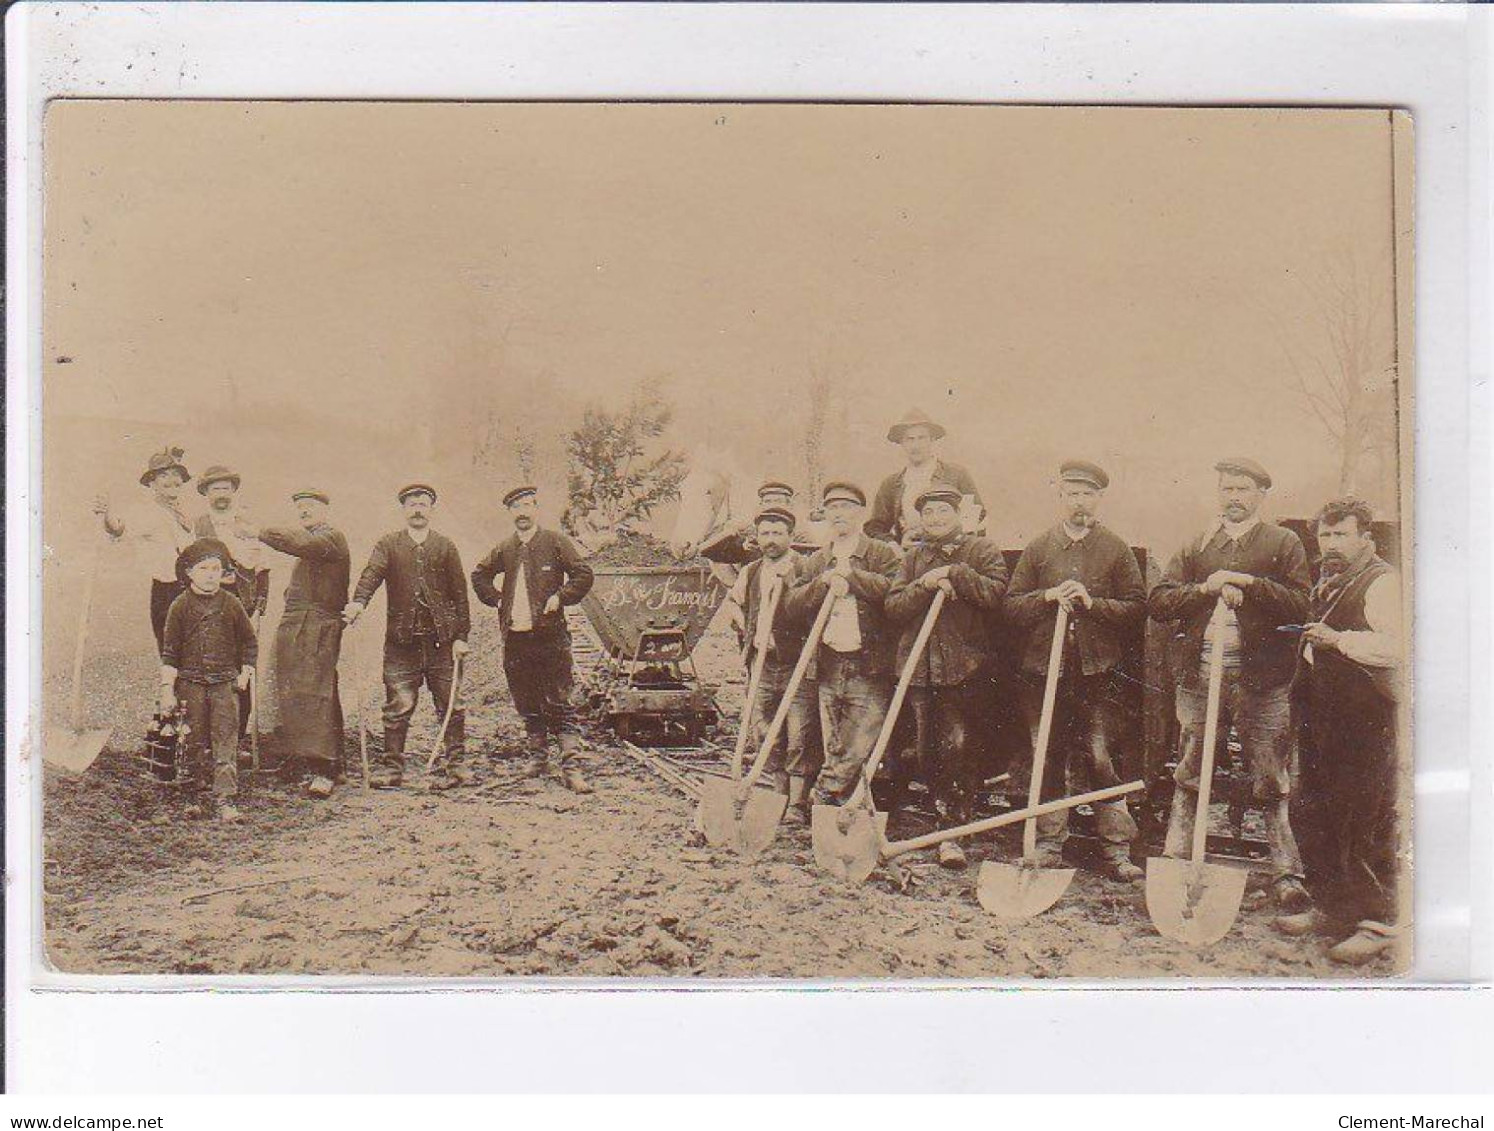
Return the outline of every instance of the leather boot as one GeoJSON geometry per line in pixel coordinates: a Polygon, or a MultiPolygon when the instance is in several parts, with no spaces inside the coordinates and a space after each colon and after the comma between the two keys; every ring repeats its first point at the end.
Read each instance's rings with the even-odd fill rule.
{"type": "Polygon", "coordinates": [[[402,783],[407,727],[403,725],[386,725],[384,732],[384,752],[370,776],[370,783],[373,788],[398,788],[402,783]]]}
{"type": "Polygon", "coordinates": [[[787,780],[786,792],[788,798],[783,821],[792,826],[807,826],[809,822],[808,781],[804,776],[790,775],[787,780]]]}
{"type": "Polygon", "coordinates": [[[527,737],[528,757],[522,776],[531,779],[539,779],[545,777],[548,772],[548,742],[546,734],[530,732],[527,737]]]}
{"type": "Polygon", "coordinates": [[[1343,940],[1328,950],[1328,958],[1335,963],[1354,966],[1365,965],[1396,946],[1397,931],[1383,924],[1363,920],[1354,934],[1343,940]]]}
{"type": "Polygon", "coordinates": [[[580,750],[580,736],[573,732],[562,732],[559,736],[560,758],[560,767],[563,785],[570,791],[579,794],[592,794],[593,788],[582,775],[577,760],[577,756],[580,750]]]}
{"type": "Polygon", "coordinates": [[[1122,797],[1119,801],[1099,803],[1095,806],[1096,828],[1101,841],[1101,854],[1104,861],[1103,874],[1117,882],[1132,883],[1144,879],[1144,871],[1131,860],[1131,846],[1139,831],[1122,797]]]}

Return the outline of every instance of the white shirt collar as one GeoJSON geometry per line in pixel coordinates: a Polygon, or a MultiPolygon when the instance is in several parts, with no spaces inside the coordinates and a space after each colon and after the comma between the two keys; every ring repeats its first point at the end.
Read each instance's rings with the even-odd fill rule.
{"type": "Polygon", "coordinates": [[[1222,531],[1231,539],[1237,541],[1242,538],[1257,526],[1261,524],[1261,517],[1257,514],[1240,523],[1233,523],[1222,516],[1218,517],[1205,533],[1200,545],[1201,548],[1208,545],[1216,535],[1222,531]]]}
{"type": "Polygon", "coordinates": [[[413,543],[420,545],[427,541],[430,535],[431,531],[429,526],[425,527],[418,536],[413,529],[407,526],[404,531],[413,543]]]}
{"type": "Polygon", "coordinates": [[[1064,535],[1072,542],[1079,542],[1085,539],[1093,529],[1093,527],[1085,527],[1080,533],[1076,534],[1067,522],[1061,522],[1060,528],[1064,535]]]}

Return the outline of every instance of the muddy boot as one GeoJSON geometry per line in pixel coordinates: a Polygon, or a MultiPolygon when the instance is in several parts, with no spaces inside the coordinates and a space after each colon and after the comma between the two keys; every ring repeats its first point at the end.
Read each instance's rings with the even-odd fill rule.
{"type": "Polygon", "coordinates": [[[1198,798],[1195,793],[1181,786],[1176,786],[1172,801],[1164,846],[1163,855],[1172,858],[1186,859],[1190,857],[1195,823],[1195,816],[1198,798]]]}
{"type": "Polygon", "coordinates": [[[528,752],[522,776],[529,779],[542,779],[547,775],[549,763],[547,737],[541,733],[529,733],[527,737],[527,746],[528,752]]]}
{"type": "Polygon", "coordinates": [[[1397,932],[1392,928],[1378,922],[1364,921],[1359,923],[1356,932],[1329,949],[1328,958],[1335,963],[1353,966],[1365,965],[1394,947],[1397,940],[1397,932]]]}
{"type": "Polygon", "coordinates": [[[1116,801],[1095,804],[1096,828],[1101,842],[1102,874],[1115,882],[1134,883],[1144,879],[1144,871],[1131,860],[1131,846],[1139,831],[1123,799],[1116,801]]]}
{"type": "Polygon", "coordinates": [[[385,726],[384,733],[384,752],[374,766],[370,775],[370,787],[377,789],[397,789],[402,785],[407,730],[405,726],[385,726]]]}
{"type": "Polygon", "coordinates": [[[788,800],[783,819],[784,823],[792,827],[807,827],[809,822],[808,780],[801,776],[788,776],[786,790],[788,800]]]}
{"type": "Polygon", "coordinates": [[[577,758],[580,748],[580,736],[573,732],[562,732],[559,736],[560,758],[560,770],[564,787],[574,793],[585,795],[593,793],[593,788],[581,774],[577,758]]]}

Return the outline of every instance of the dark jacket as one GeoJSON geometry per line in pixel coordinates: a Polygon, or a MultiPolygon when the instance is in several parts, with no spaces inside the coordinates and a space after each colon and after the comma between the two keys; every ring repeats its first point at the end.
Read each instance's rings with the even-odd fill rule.
{"type": "MultiPolygon", "coordinates": [[[[864,532],[872,538],[899,544],[904,534],[903,521],[904,469],[887,477],[880,486],[875,496],[870,516],[864,524],[864,532]]],[[[970,473],[963,465],[936,460],[931,483],[954,487],[963,495],[973,496],[976,502],[984,505],[970,473]]]]}
{"type": "MultiPolygon", "coordinates": [[[[885,616],[884,601],[899,573],[901,555],[895,546],[861,535],[850,559],[849,587],[857,606],[862,644],[861,655],[869,672],[875,676],[884,676],[891,671],[896,632],[885,616]]],[[[816,551],[802,563],[793,585],[781,598],[781,605],[793,624],[807,634],[828,592],[827,575],[833,566],[832,545],[816,551]]],[[[813,675],[818,668],[812,660],[808,674],[813,675]]]]}
{"type": "MultiPolygon", "coordinates": [[[[808,624],[797,622],[784,611],[784,599],[804,561],[801,555],[791,550],[788,554],[791,564],[783,579],[783,588],[779,598],[779,610],[775,613],[772,637],[773,645],[769,652],[768,665],[791,668],[797,662],[807,636],[808,624]]],[[[756,659],[753,643],[763,608],[762,592],[759,583],[763,558],[758,558],[746,566],[741,574],[745,591],[743,603],[743,656],[749,672],[756,659]]]]}
{"type": "Polygon", "coordinates": [[[189,590],[175,597],[167,615],[162,648],[162,663],[177,670],[179,678],[195,683],[218,684],[233,681],[243,666],[254,666],[257,658],[257,642],[248,615],[237,598],[222,588],[210,596],[189,590]]]}
{"type": "Polygon", "coordinates": [[[1120,664],[1128,635],[1134,631],[1146,617],[1146,587],[1136,556],[1126,542],[1102,525],[1096,525],[1081,541],[1072,541],[1061,523],[1033,539],[1024,550],[1012,574],[1006,602],[1007,620],[1027,633],[1021,664],[1024,673],[1046,676],[1058,606],[1043,597],[1046,591],[1069,579],[1082,583],[1093,599],[1092,608],[1076,607],[1070,616],[1071,638],[1077,647],[1082,675],[1093,675],[1111,671],[1120,664]]]}
{"type": "Polygon", "coordinates": [[[1258,580],[1244,591],[1244,602],[1237,611],[1241,643],[1241,681],[1250,688],[1276,688],[1291,682],[1296,660],[1296,635],[1275,631],[1278,625],[1303,623],[1309,610],[1311,580],[1305,552],[1295,532],[1263,521],[1233,543],[1220,531],[1203,543],[1197,535],[1172,558],[1162,579],[1152,590],[1147,601],[1150,617],[1161,622],[1178,622],[1167,649],[1173,678],[1194,690],[1200,688],[1204,635],[1218,597],[1202,591],[1202,583],[1215,571],[1225,569],[1251,574],[1258,580]]]}
{"type": "Polygon", "coordinates": [[[569,635],[562,609],[546,614],[541,611],[551,595],[559,594],[562,606],[577,604],[590,590],[594,579],[592,570],[570,539],[563,534],[542,528],[537,530],[527,545],[521,543],[516,533],[494,548],[474,569],[471,576],[473,588],[480,602],[500,609],[500,627],[506,637],[512,622],[512,599],[519,567],[526,566],[526,582],[534,633],[569,635]],[[494,586],[494,579],[501,575],[503,579],[501,592],[494,586]]]}
{"type": "Polygon", "coordinates": [[[416,635],[434,636],[444,646],[455,640],[466,641],[470,632],[470,615],[466,574],[456,546],[445,536],[430,530],[423,544],[417,544],[405,529],[382,536],[375,545],[355,589],[353,600],[366,607],[382,583],[388,585],[386,640],[399,644],[410,644],[416,635]]]}
{"type": "Polygon", "coordinates": [[[990,655],[990,619],[1000,609],[1007,586],[1007,572],[1002,554],[994,541],[962,533],[952,538],[917,543],[903,560],[899,578],[885,600],[887,617],[902,629],[897,651],[897,668],[900,673],[907,662],[935,592],[917,581],[932,569],[949,564],[949,577],[954,593],[945,602],[912,679],[912,686],[953,687],[982,672],[990,655]]]}
{"type": "Polygon", "coordinates": [[[340,616],[348,600],[351,569],[348,544],[342,533],[324,522],[308,530],[301,527],[272,527],[259,531],[260,540],[272,548],[297,558],[285,595],[285,604],[287,612],[309,607],[340,616]]]}

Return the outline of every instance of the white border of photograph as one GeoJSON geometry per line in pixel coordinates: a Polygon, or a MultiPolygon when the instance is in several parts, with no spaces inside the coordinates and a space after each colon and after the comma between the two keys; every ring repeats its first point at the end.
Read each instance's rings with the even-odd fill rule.
{"type": "Polygon", "coordinates": [[[1486,11],[1461,5],[573,5],[227,4],[20,4],[8,12],[7,697],[7,1030],[11,1087],[47,1090],[215,1090],[725,1087],[1025,1089],[1455,1087],[1487,1072],[1486,1044],[1458,1037],[1489,1021],[1492,995],[1453,985],[1491,978],[1488,522],[1486,11]],[[1416,142],[1415,466],[1416,936],[1413,974],[1392,987],[1255,985],[1199,997],[1199,983],[1006,983],[998,993],[965,984],[706,983],[598,984],[319,978],[104,978],[55,974],[40,959],[40,771],[32,743],[42,637],[29,629],[39,612],[42,116],[47,100],[60,96],[186,98],[528,99],[953,101],[1090,104],[1394,106],[1413,112],[1416,142]],[[896,1056],[867,1056],[875,1032],[907,1034],[896,1056]],[[762,1058],[744,1075],[740,1056],[750,1045],[762,1058]],[[1105,1057],[1082,1056],[1084,1040],[1101,1041],[1105,1057]],[[1212,1037],[1183,1039],[1202,1019],[1212,1037]],[[288,988],[358,993],[267,993],[288,988]]]}

